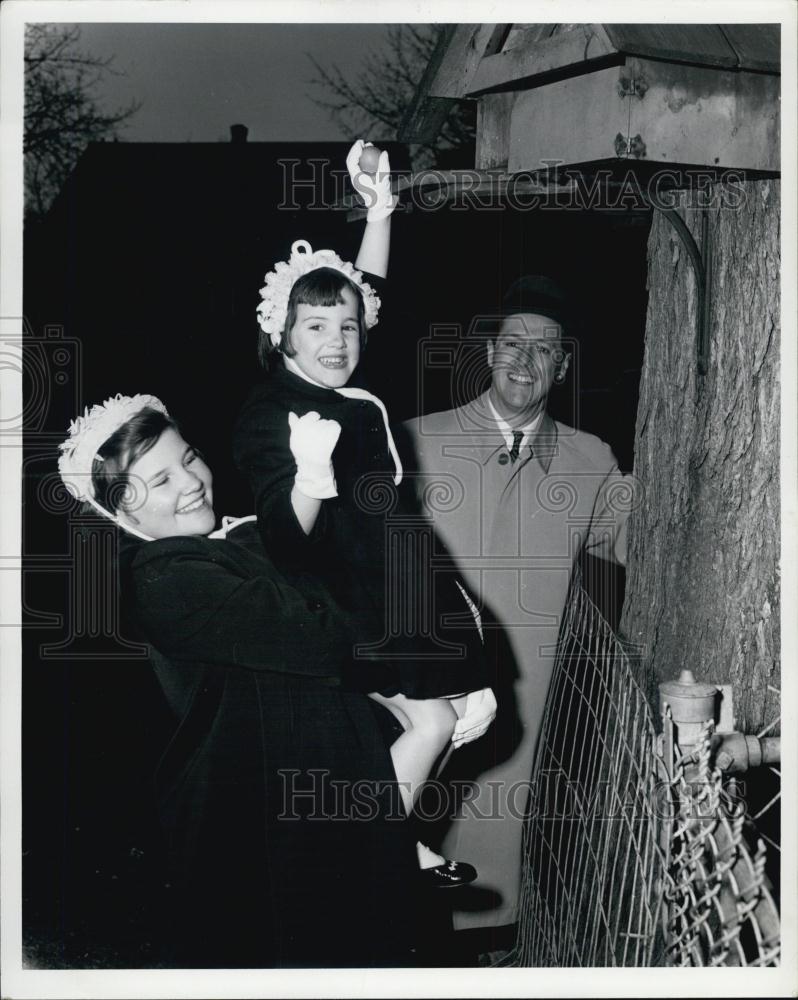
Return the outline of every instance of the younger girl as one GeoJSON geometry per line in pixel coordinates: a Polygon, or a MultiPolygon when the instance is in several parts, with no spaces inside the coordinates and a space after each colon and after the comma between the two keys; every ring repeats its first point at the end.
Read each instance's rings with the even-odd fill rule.
{"type": "MultiPolygon", "coordinates": [[[[430,530],[404,503],[397,490],[403,474],[382,402],[351,382],[365,344],[367,329],[376,324],[380,301],[374,289],[387,269],[392,200],[387,155],[382,153],[376,182],[354,170],[363,143],[356,143],[347,161],[356,186],[371,204],[356,266],[370,271],[368,284],[354,267],[327,249],[314,253],[304,240],[294,244],[290,261],[277,264],[261,293],[259,357],[268,374],[252,392],[239,417],[234,438],[235,460],[253,488],[259,525],[267,550],[291,579],[307,572],[320,577],[357,621],[360,642],[355,647],[358,683],[397,716],[405,731],[394,743],[391,752],[407,811],[411,811],[419,790],[450,741],[456,746],[482,735],[492,720],[496,703],[489,689],[478,628],[469,601],[450,563],[443,565],[430,530]]],[[[419,860],[432,884],[458,885],[475,877],[470,866],[449,862],[419,846],[419,860]]]]}

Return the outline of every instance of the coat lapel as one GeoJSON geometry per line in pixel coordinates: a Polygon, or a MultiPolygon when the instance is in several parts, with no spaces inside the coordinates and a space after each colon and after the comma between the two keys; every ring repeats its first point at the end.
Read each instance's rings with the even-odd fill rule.
{"type": "Polygon", "coordinates": [[[556,422],[545,412],[543,417],[528,446],[528,456],[527,461],[533,457],[537,459],[544,472],[548,474],[551,463],[558,450],[558,435],[556,422]]]}
{"type": "MultiPolygon", "coordinates": [[[[548,413],[544,413],[541,422],[529,441],[524,447],[521,454],[512,469],[505,489],[504,494],[514,486],[523,470],[532,462],[537,462],[544,475],[548,475],[550,465],[557,451],[557,442],[558,436],[556,424],[548,413]]],[[[506,443],[500,433],[501,442],[497,449],[506,447],[506,443]]]]}
{"type": "MultiPolygon", "coordinates": [[[[463,429],[463,444],[479,450],[485,464],[490,461],[499,450],[506,448],[506,442],[494,419],[488,401],[487,391],[458,410],[458,421],[463,429]]],[[[558,434],[556,424],[547,412],[544,412],[542,419],[531,440],[524,446],[523,455],[515,465],[513,479],[530,459],[536,458],[545,473],[548,474],[551,462],[558,449],[558,434]]]]}

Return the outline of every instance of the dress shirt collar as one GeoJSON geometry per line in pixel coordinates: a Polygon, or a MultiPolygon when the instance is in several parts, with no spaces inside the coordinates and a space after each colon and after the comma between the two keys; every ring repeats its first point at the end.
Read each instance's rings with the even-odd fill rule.
{"type": "Polygon", "coordinates": [[[490,410],[507,445],[508,450],[512,450],[514,431],[520,430],[524,433],[520,443],[520,448],[525,447],[530,442],[531,437],[540,425],[543,417],[543,410],[528,423],[522,427],[516,428],[511,427],[507,421],[497,412],[488,394],[487,400],[490,410]]]}

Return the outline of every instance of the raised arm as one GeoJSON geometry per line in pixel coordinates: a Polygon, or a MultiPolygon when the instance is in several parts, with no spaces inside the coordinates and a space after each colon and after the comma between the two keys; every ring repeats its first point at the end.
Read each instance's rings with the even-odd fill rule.
{"type": "Polygon", "coordinates": [[[383,278],[387,276],[389,259],[390,243],[391,217],[389,216],[376,221],[367,221],[356,260],[355,265],[358,270],[365,271],[383,278]]]}
{"type": "Polygon", "coordinates": [[[387,276],[390,245],[391,216],[397,201],[391,191],[391,178],[389,157],[385,150],[380,153],[375,173],[365,172],[359,165],[363,150],[373,145],[359,140],[353,144],[348,154],[346,163],[353,186],[363,199],[367,208],[366,225],[355,264],[357,268],[383,278],[387,276]]]}

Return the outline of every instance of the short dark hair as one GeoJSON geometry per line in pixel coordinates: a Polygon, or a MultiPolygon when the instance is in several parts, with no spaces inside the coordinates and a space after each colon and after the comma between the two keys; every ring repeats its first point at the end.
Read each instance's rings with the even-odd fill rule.
{"type": "Polygon", "coordinates": [[[128,485],[128,470],[135,461],[151,449],[167,429],[178,429],[177,424],[168,416],[159,410],[145,406],[110,436],[98,450],[92,466],[92,483],[96,501],[112,514],[122,507],[128,485]]]}
{"type": "Polygon", "coordinates": [[[280,343],[277,347],[271,343],[270,335],[260,330],[258,342],[258,357],[262,367],[269,368],[273,357],[278,351],[291,358],[295,353],[291,340],[291,331],[296,322],[297,308],[300,304],[324,307],[329,307],[344,303],[342,292],[348,288],[353,294],[357,303],[361,351],[365,348],[366,340],[365,309],[362,295],[358,287],[345,275],[335,268],[321,267],[307,273],[294,283],[289,296],[285,324],[280,343]]]}

